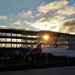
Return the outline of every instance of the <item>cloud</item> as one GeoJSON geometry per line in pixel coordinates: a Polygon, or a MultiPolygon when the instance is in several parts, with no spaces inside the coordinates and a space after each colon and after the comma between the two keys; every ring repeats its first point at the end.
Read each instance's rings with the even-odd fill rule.
{"type": "Polygon", "coordinates": [[[7,20],[7,16],[0,16],[0,20],[7,20]]]}
{"type": "Polygon", "coordinates": [[[12,26],[20,25],[19,26],[21,27],[26,24],[26,25],[30,25],[31,27],[32,23],[26,20],[20,20],[18,21],[17,21],[13,23],[12,22],[12,26]]]}
{"type": "Polygon", "coordinates": [[[24,11],[20,12],[16,18],[18,20],[14,21],[15,19],[11,21],[13,21],[15,22],[10,25],[13,25],[9,27],[13,28],[17,28],[24,29],[24,26],[27,31],[28,29],[31,30],[31,29],[34,30],[34,29],[37,30],[47,30],[59,32],[70,33],[75,33],[75,19],[71,19],[73,16],[70,15],[74,15],[75,13],[75,5],[71,5],[67,4],[70,2],[67,0],[56,0],[58,1],[47,3],[49,4],[45,3],[44,3],[37,7],[37,10],[34,10],[34,15],[36,16],[33,16],[33,14],[32,10],[24,11]],[[71,16],[71,17],[67,17],[69,16],[71,16]]]}
{"type": "Polygon", "coordinates": [[[7,29],[8,27],[4,25],[0,25],[0,29],[7,29]]]}
{"type": "Polygon", "coordinates": [[[43,22],[41,23],[45,22],[48,22],[52,19],[48,18],[42,18],[36,21],[36,23],[38,23],[43,22]]]}
{"type": "Polygon", "coordinates": [[[39,13],[35,15],[38,16],[36,17],[43,15],[46,15],[46,17],[44,16],[42,17],[44,18],[41,18],[36,21],[35,20],[34,27],[39,29],[40,30],[48,30],[60,32],[67,33],[75,34],[75,19],[70,19],[73,17],[68,18],[68,16],[71,16],[75,14],[75,5],[74,4],[72,5],[68,5],[69,1],[67,0],[62,0],[58,1],[52,2],[48,4],[44,3],[39,6],[38,9],[39,13]],[[47,16],[46,14],[49,14],[50,12],[51,15],[49,19],[49,15],[47,19],[47,16]],[[52,12],[54,14],[51,14],[52,12]]]}
{"type": "Polygon", "coordinates": [[[62,25],[59,29],[58,31],[66,33],[70,33],[73,34],[71,33],[75,34],[75,19],[68,19],[70,20],[65,20],[62,25]],[[63,32],[63,30],[64,30],[64,31],[63,32]]]}
{"type": "Polygon", "coordinates": [[[34,23],[30,22],[26,20],[24,20],[23,23],[29,26],[30,29],[32,29],[32,28],[36,30],[39,29],[35,27],[34,23]]]}
{"type": "Polygon", "coordinates": [[[28,25],[32,26],[32,23],[26,20],[25,20],[22,22],[28,25]]]}
{"type": "Polygon", "coordinates": [[[68,26],[70,27],[66,26],[67,27],[63,26],[59,28],[58,31],[59,32],[72,34],[75,34],[75,27],[68,26]]]}
{"type": "Polygon", "coordinates": [[[23,27],[22,26],[20,27],[21,26],[12,25],[7,28],[11,29],[22,30],[29,30],[29,28],[23,27]]]}
{"type": "Polygon", "coordinates": [[[53,16],[55,17],[47,18],[42,18],[36,21],[37,23],[42,22],[51,22],[49,23],[56,21],[60,21],[64,19],[66,17],[62,16],[53,16]]]}
{"type": "Polygon", "coordinates": [[[26,20],[19,20],[21,21],[17,21],[13,23],[11,24],[13,25],[24,25],[22,24],[32,25],[32,23],[26,20]]]}
{"type": "Polygon", "coordinates": [[[38,20],[34,23],[31,25],[34,25],[34,27],[39,29],[40,30],[47,30],[59,32],[73,34],[75,34],[75,19],[71,19],[65,20],[63,16],[55,16],[51,18],[42,18],[38,20]]]}
{"type": "Polygon", "coordinates": [[[29,11],[25,12],[27,11],[24,11],[18,14],[20,16],[23,18],[30,18],[28,17],[33,18],[35,17],[33,16],[32,15],[32,11],[30,9],[29,11]]]}
{"type": "Polygon", "coordinates": [[[27,29],[25,30],[36,30],[38,28],[35,28],[33,23],[27,20],[18,20],[20,21],[15,21],[14,24],[13,22],[9,28],[13,28],[23,30],[27,29]]]}
{"type": "Polygon", "coordinates": [[[33,24],[35,28],[38,28],[40,30],[45,30],[58,31],[58,30],[60,26],[61,24],[62,26],[62,20],[63,22],[64,18],[63,16],[53,16],[55,17],[47,18],[42,18],[38,20],[33,24]]]}
{"type": "Polygon", "coordinates": [[[14,25],[21,25],[21,21],[17,21],[12,24],[14,25]]]}
{"type": "Polygon", "coordinates": [[[70,16],[75,14],[75,6],[65,6],[65,7],[59,10],[55,13],[55,14],[59,15],[57,14],[62,15],[70,16]]]}
{"type": "MultiPolygon", "coordinates": [[[[14,25],[19,25],[20,24],[21,26],[17,26],[18,27],[14,26],[15,29],[15,27],[19,29],[19,28],[24,30],[25,25],[27,28],[25,28],[26,30],[29,30],[33,28],[35,28],[35,30],[37,29],[37,30],[50,30],[50,31],[62,32],[62,33],[71,33],[71,34],[75,34],[75,19],[67,19],[66,21],[64,16],[55,16],[50,18],[41,18],[35,21],[35,22],[31,22],[27,20],[20,20],[20,21],[17,21],[13,23],[14,25]],[[23,26],[23,27],[22,27],[23,26]]],[[[12,26],[11,28],[13,28],[12,26]]]]}
{"type": "Polygon", "coordinates": [[[41,14],[36,14],[36,18],[37,17],[41,16],[41,14]]]}
{"type": "Polygon", "coordinates": [[[71,19],[69,20],[65,20],[63,25],[66,26],[75,26],[75,19],[71,19]]]}
{"type": "Polygon", "coordinates": [[[48,14],[46,13],[50,12],[54,10],[57,10],[62,8],[68,4],[68,1],[66,0],[60,0],[62,1],[57,1],[49,3],[50,4],[44,4],[46,3],[41,4],[38,8],[38,11],[43,14],[48,14]]]}

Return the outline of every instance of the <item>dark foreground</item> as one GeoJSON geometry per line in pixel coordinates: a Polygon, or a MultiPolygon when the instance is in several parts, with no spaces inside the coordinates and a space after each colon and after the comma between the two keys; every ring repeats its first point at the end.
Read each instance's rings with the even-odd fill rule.
{"type": "Polygon", "coordinates": [[[53,68],[49,68],[39,69],[25,70],[12,71],[0,72],[0,75],[75,75],[75,66],[70,66],[68,67],[63,67],[53,68]]]}
{"type": "Polygon", "coordinates": [[[30,51],[27,51],[31,49],[27,48],[25,50],[25,48],[20,51],[16,51],[19,49],[15,49],[17,50],[10,48],[12,49],[8,49],[8,47],[6,51],[6,48],[5,48],[1,50],[0,51],[0,72],[3,71],[14,71],[21,70],[25,70],[29,69],[27,70],[36,69],[48,68],[57,67],[71,66],[75,66],[75,57],[60,56],[54,56],[53,54],[49,53],[43,53],[42,54],[41,49],[36,48],[30,51]],[[26,51],[28,52],[25,52],[26,51]]]}
{"type": "Polygon", "coordinates": [[[58,67],[71,66],[75,66],[75,57],[71,57],[61,56],[54,56],[51,54],[39,54],[37,53],[31,54],[27,56],[26,57],[24,53],[22,54],[23,53],[16,55],[18,54],[9,54],[11,55],[6,54],[4,55],[2,54],[0,58],[0,72],[3,71],[10,71],[21,70],[25,70],[29,69],[27,70],[34,69],[38,69],[47,68],[58,67]]]}

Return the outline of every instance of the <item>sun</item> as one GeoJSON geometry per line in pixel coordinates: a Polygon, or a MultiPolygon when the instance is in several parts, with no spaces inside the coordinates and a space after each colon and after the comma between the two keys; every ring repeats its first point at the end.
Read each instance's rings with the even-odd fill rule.
{"type": "Polygon", "coordinates": [[[49,36],[47,35],[45,35],[44,34],[43,39],[48,40],[49,36]]]}

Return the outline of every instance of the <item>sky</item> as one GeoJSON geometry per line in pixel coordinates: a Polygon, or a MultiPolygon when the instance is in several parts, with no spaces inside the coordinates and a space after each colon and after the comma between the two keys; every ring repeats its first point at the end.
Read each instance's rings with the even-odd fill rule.
{"type": "Polygon", "coordinates": [[[17,29],[32,30],[38,31],[39,30],[49,30],[51,31],[64,33],[75,34],[75,0],[0,0],[0,28],[13,28],[17,29]]]}

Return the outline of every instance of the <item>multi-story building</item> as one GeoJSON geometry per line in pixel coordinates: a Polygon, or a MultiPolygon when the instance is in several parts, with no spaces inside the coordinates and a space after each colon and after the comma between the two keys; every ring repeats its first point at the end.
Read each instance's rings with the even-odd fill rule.
{"type": "Polygon", "coordinates": [[[39,43],[42,42],[42,47],[46,47],[57,48],[66,48],[68,51],[69,49],[72,50],[70,49],[75,50],[75,35],[62,33],[47,31],[31,31],[16,29],[0,29],[0,47],[1,49],[5,48],[3,49],[8,48],[17,48],[15,49],[24,48],[36,48],[39,43]],[[47,40],[43,39],[43,36],[46,35],[48,36],[48,39],[47,40]]]}

